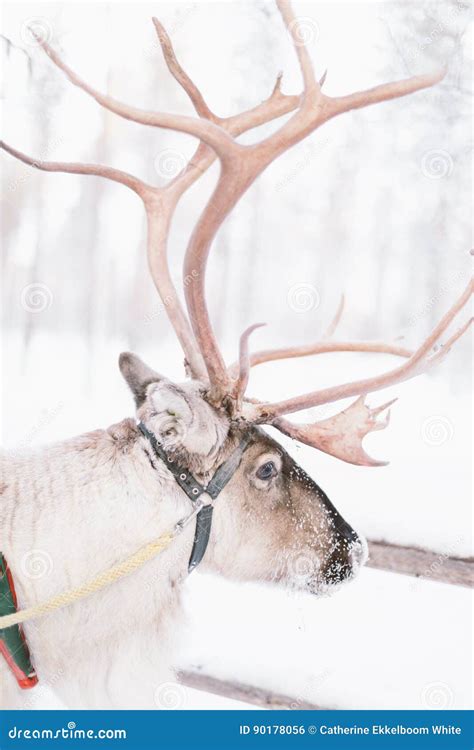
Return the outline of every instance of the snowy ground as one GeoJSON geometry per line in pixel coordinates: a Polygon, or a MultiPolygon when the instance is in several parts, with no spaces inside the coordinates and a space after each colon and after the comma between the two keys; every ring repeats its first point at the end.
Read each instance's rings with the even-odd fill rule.
{"type": "Polygon", "coordinates": [[[189,580],[188,605],[192,613],[187,651],[183,661],[218,677],[253,684],[293,696],[296,709],[299,701],[308,701],[326,708],[351,709],[376,709],[469,708],[471,704],[470,640],[471,594],[465,589],[365,568],[358,579],[329,598],[319,599],[255,585],[237,586],[202,575],[189,580]]]}
{"type": "MultiPolygon", "coordinates": [[[[348,709],[470,709],[472,702],[470,645],[471,637],[471,592],[466,589],[365,568],[358,579],[329,598],[316,599],[310,596],[252,584],[238,585],[196,572],[188,581],[186,600],[188,619],[180,667],[200,671],[222,679],[238,681],[292,696],[295,710],[304,702],[311,702],[323,708],[348,709]]],[[[256,707],[178,685],[165,685],[168,707],[182,709],[235,709],[256,707]]],[[[46,689],[34,699],[33,708],[60,707],[46,689]]]]}
{"type": "MultiPolygon", "coordinates": [[[[365,568],[359,578],[332,597],[320,599],[256,585],[238,585],[196,573],[188,580],[186,600],[190,624],[180,667],[197,669],[220,678],[245,682],[292,696],[296,702],[308,701],[327,708],[468,708],[471,703],[470,683],[471,603],[469,590],[365,568]]],[[[470,555],[470,421],[468,397],[450,387],[446,373],[440,372],[371,398],[378,404],[397,394],[401,399],[394,407],[391,428],[368,439],[367,447],[374,456],[392,459],[390,467],[370,470],[345,465],[304,446],[290,445],[290,450],[324,488],[343,515],[369,537],[461,555],[470,555]]],[[[2,441],[4,447],[26,446],[58,439],[114,422],[132,413],[132,402],[115,365],[121,346],[119,341],[98,347],[91,362],[82,344],[72,338],[60,342],[43,337],[34,338],[26,354],[17,339],[3,338],[2,441]]],[[[362,358],[339,355],[336,359],[328,357],[255,369],[251,392],[262,395],[264,380],[266,398],[278,398],[290,381],[294,393],[348,377],[357,377],[393,365],[392,358],[362,358]]],[[[180,708],[242,708],[243,704],[180,687],[180,708]]],[[[176,357],[140,352],[152,365],[174,378],[181,375],[162,365],[165,361],[178,361],[176,357]]],[[[37,708],[55,705],[44,691],[34,702],[37,708]]],[[[316,418],[330,415],[329,408],[312,411],[316,418]]]]}

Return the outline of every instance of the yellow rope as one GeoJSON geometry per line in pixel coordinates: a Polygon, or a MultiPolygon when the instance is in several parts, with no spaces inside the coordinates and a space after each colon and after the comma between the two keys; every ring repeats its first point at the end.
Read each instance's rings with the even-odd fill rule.
{"type": "Polygon", "coordinates": [[[0,630],[37,618],[74,603],[95,593],[142,567],[145,563],[152,559],[160,552],[168,546],[174,537],[172,534],[167,534],[146,545],[125,560],[113,566],[100,574],[84,585],[57,595],[42,604],[0,617],[0,630]]]}

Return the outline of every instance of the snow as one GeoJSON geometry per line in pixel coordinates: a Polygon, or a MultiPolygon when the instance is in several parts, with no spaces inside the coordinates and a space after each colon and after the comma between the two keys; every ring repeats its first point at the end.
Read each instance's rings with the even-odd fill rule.
{"type": "MultiPolygon", "coordinates": [[[[471,641],[471,593],[466,589],[366,568],[354,582],[350,582],[331,597],[317,598],[258,584],[235,584],[213,576],[194,573],[187,582],[185,601],[188,619],[179,668],[196,670],[224,680],[236,681],[287,695],[292,699],[291,708],[299,708],[303,702],[310,702],[322,708],[343,709],[470,709],[472,694],[469,645],[471,641]]],[[[164,687],[163,706],[179,709],[243,709],[255,706],[171,683],[164,687]]],[[[40,693],[32,694],[31,708],[62,708],[49,690],[43,687],[40,693]]]]}
{"type": "Polygon", "coordinates": [[[236,584],[198,573],[188,579],[186,600],[189,613],[189,631],[182,663],[187,668],[194,667],[221,679],[235,680],[289,695],[296,702],[309,701],[323,708],[350,709],[411,709],[442,708],[467,709],[471,707],[472,692],[469,651],[471,628],[471,593],[466,589],[366,568],[354,582],[350,582],[331,597],[318,598],[255,584],[236,584]]]}

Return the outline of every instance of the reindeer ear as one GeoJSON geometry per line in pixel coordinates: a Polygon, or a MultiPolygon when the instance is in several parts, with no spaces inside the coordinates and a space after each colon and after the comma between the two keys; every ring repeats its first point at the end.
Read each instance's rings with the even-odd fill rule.
{"type": "Polygon", "coordinates": [[[128,352],[121,352],[119,359],[119,366],[122,374],[134,396],[137,409],[141,406],[145,400],[147,387],[152,383],[164,380],[163,376],[152,369],[147,365],[135,354],[128,352]]]}

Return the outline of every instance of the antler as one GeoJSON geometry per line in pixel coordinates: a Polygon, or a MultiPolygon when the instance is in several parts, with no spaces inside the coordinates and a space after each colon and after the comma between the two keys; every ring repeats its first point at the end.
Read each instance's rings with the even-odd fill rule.
{"type": "MultiPolygon", "coordinates": [[[[232,144],[232,138],[290,112],[298,106],[300,97],[281,93],[281,74],[269,98],[251,109],[227,118],[219,118],[211,112],[199,90],[178,62],[170,40],[164,28],[155,17],[153,21],[169,70],[188,95],[198,114],[208,122],[177,116],[143,111],[126,105],[98,92],[81,79],[44,40],[37,36],[37,41],[52,61],[70,80],[104,107],[127,119],[154,126],[174,128],[203,138],[185,169],[163,187],[155,187],[125,172],[103,165],[44,161],[29,156],[3,142],[0,146],[14,157],[33,167],[43,171],[73,173],[104,177],[129,187],[142,199],[147,214],[147,253],[150,272],[169,319],[182,347],[189,374],[198,379],[207,379],[207,372],[188,319],[170,275],[167,254],[168,235],[172,219],[178,202],[186,190],[197,181],[216,159],[216,153],[227,139],[232,144]]],[[[195,280],[198,271],[192,268],[191,278],[195,280]]]]}
{"type": "Polygon", "coordinates": [[[249,338],[253,331],[267,324],[262,323],[258,323],[247,328],[242,334],[240,338],[239,349],[239,374],[232,393],[236,403],[235,413],[240,412],[243,397],[245,393],[248,383],[250,371],[250,360],[248,346],[249,338]]]}
{"type": "Polygon", "coordinates": [[[229,373],[231,377],[236,377],[237,372],[242,370],[244,356],[247,374],[245,382],[248,382],[250,368],[267,362],[279,360],[311,356],[325,353],[344,352],[365,352],[390,354],[407,358],[411,356],[413,352],[407,348],[382,342],[356,341],[331,341],[330,339],[336,330],[342,316],[345,302],[343,294],[334,317],[324,333],[320,341],[311,344],[263,350],[248,354],[248,345],[242,352],[242,339],[252,332],[256,326],[251,327],[241,336],[240,361],[230,366],[229,373]]]}
{"type": "MultiPolygon", "coordinates": [[[[227,369],[213,331],[205,299],[205,270],[212,242],[221,224],[248,188],[272,161],[330,119],[344,112],[406,95],[431,86],[443,78],[445,71],[381,85],[371,89],[340,97],[328,97],[321,91],[325,76],[317,82],[307,48],[297,36],[296,19],[288,0],[275,0],[294,47],[303,79],[303,93],[299,96],[282,95],[280,75],[270,97],[260,105],[232,117],[221,118],[211,111],[199,90],[177,61],[170,39],[159,21],[153,19],[168,69],[188,95],[200,118],[148,111],[127,105],[99,92],[82,80],[47,43],[38,38],[39,43],[56,66],[76,85],[107,109],[124,118],[150,126],[176,130],[195,136],[199,141],[195,154],[184,170],[164,187],[154,187],[127,173],[106,166],[37,161],[9,146],[2,145],[10,154],[32,166],[47,171],[63,171],[107,177],[132,189],[143,200],[148,220],[147,254],[152,277],[184,352],[189,373],[196,378],[209,380],[208,401],[218,406],[226,405],[232,414],[247,422],[272,424],[281,430],[345,460],[375,465],[362,451],[361,440],[369,430],[379,428],[375,418],[382,408],[371,410],[359,399],[342,413],[315,425],[292,425],[280,417],[307,407],[377,390],[412,377],[441,359],[464,331],[467,324],[449,339],[444,349],[428,357],[429,352],[472,292],[470,287],[419,349],[414,354],[402,347],[370,342],[332,342],[325,339],[314,345],[259,352],[248,355],[248,338],[255,325],[242,334],[238,378],[235,382],[236,368],[227,369]],[[362,351],[387,352],[408,358],[403,365],[380,376],[321,390],[274,404],[264,404],[243,400],[250,367],[261,362],[329,351],[362,351]],[[222,168],[216,187],[191,236],[184,261],[184,287],[188,319],[172,282],[167,261],[167,237],[176,206],[181,197],[218,156],[222,168]],[[250,146],[240,144],[234,139],[244,132],[291,112],[292,116],[270,136],[250,146]]],[[[342,312],[341,306],[326,335],[333,333],[342,312]]]]}
{"type": "Polygon", "coordinates": [[[365,451],[362,446],[363,439],[369,432],[383,429],[389,425],[390,411],[384,421],[377,421],[376,417],[392,405],[397,399],[392,400],[374,409],[369,408],[365,403],[365,397],[361,396],[343,411],[325,420],[310,424],[293,424],[283,419],[274,420],[272,424],[285,434],[342,460],[356,465],[367,466],[385,466],[389,462],[372,459],[365,451]]]}
{"type": "Polygon", "coordinates": [[[363,439],[368,432],[385,428],[389,421],[389,413],[384,421],[378,422],[375,418],[395,401],[393,401],[371,410],[365,403],[365,394],[389,387],[421,374],[446,357],[452,347],[468,328],[472,322],[472,318],[465,322],[447,341],[439,350],[433,352],[433,348],[458,313],[468,301],[473,292],[474,283],[470,281],[463,293],[417,350],[411,354],[405,363],[387,372],[372,378],[351,382],[307,394],[275,404],[244,403],[244,418],[253,423],[257,422],[271,424],[285,434],[347,462],[364,466],[382,466],[387,462],[377,461],[368,456],[362,446],[363,439]],[[325,420],[311,424],[295,424],[281,418],[281,415],[332,402],[358,394],[357,400],[343,411],[325,420]]]}
{"type": "Polygon", "coordinates": [[[211,324],[205,298],[205,269],[213,239],[223,221],[249,187],[271,162],[331,118],[344,112],[378,102],[406,95],[432,85],[443,78],[444,72],[411,78],[407,80],[387,84],[343,97],[332,98],[323,94],[320,83],[316,80],[309,55],[305,45],[297,38],[296,19],[289,3],[285,0],[277,0],[277,4],[288,31],[292,37],[303,80],[303,91],[298,109],[292,117],[272,135],[261,142],[250,146],[222,144],[225,155],[218,153],[221,160],[221,173],[216,187],[196,226],[187,249],[184,266],[185,275],[191,273],[192,269],[199,269],[199,277],[196,283],[185,288],[186,301],[194,332],[207,369],[211,385],[210,400],[216,404],[222,403],[232,391],[232,382],[219,349],[211,324]]]}
{"type": "Polygon", "coordinates": [[[244,416],[253,422],[267,423],[273,421],[276,417],[319,405],[336,401],[348,397],[374,392],[405,381],[426,371],[433,364],[444,358],[454,344],[467,329],[472,322],[472,317],[450,338],[442,349],[433,354],[433,348],[459,312],[465,306],[473,292],[474,282],[471,280],[462,294],[426,339],[410,357],[401,365],[380,375],[327,388],[309,393],[272,404],[245,405],[244,416]]]}

